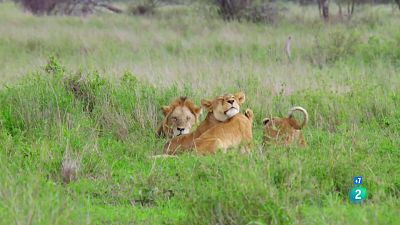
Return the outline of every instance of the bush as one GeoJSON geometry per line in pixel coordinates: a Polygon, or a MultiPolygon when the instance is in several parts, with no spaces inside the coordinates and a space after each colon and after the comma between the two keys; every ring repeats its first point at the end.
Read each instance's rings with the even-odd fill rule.
{"type": "Polygon", "coordinates": [[[378,37],[374,36],[369,37],[368,41],[359,45],[357,51],[364,62],[368,64],[381,61],[382,60],[396,64],[400,65],[400,50],[398,47],[400,44],[400,33],[398,33],[394,40],[385,40],[378,37]]]}
{"type": "Polygon", "coordinates": [[[222,16],[224,20],[233,20],[237,19],[240,20],[243,16],[246,9],[246,8],[250,7],[251,3],[249,0],[217,0],[216,3],[218,7],[218,13],[222,16]]]}
{"type": "Polygon", "coordinates": [[[136,2],[129,5],[127,10],[129,14],[138,15],[150,15],[155,13],[155,10],[157,6],[157,0],[142,0],[137,2],[136,2]]]}
{"type": "Polygon", "coordinates": [[[350,55],[354,54],[357,45],[361,42],[361,38],[358,32],[345,32],[337,30],[328,34],[326,38],[322,38],[316,37],[314,45],[311,52],[310,58],[313,63],[321,66],[322,65],[328,63],[332,63],[340,59],[350,55]]]}
{"type": "Polygon", "coordinates": [[[245,17],[247,21],[258,22],[267,23],[271,24],[276,22],[279,16],[279,13],[280,9],[274,4],[268,2],[264,3],[256,4],[248,8],[245,12],[245,17]]]}
{"type": "Polygon", "coordinates": [[[62,14],[63,15],[85,15],[93,13],[96,7],[103,7],[113,12],[117,13],[121,13],[121,10],[110,5],[104,3],[100,1],[93,0],[87,1],[89,0],[14,0],[20,3],[25,9],[31,12],[36,15],[62,14]]]}
{"type": "Polygon", "coordinates": [[[218,8],[217,12],[221,15],[223,19],[228,21],[232,20],[236,20],[241,21],[242,19],[253,22],[273,23],[276,21],[279,13],[279,9],[277,8],[275,4],[268,1],[261,1],[239,0],[217,0],[216,4],[218,8]]]}

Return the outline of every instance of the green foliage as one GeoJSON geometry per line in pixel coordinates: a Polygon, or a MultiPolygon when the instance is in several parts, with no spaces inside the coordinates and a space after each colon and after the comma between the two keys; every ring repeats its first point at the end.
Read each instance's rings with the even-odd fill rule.
{"type": "Polygon", "coordinates": [[[366,41],[362,40],[360,34],[357,30],[349,32],[337,30],[323,38],[319,37],[316,37],[314,46],[309,56],[312,62],[320,66],[333,63],[339,60],[347,60],[351,61],[354,59],[361,60],[367,64],[380,62],[380,60],[389,61],[394,64],[399,64],[400,54],[397,47],[400,43],[398,38],[399,34],[396,34],[392,39],[383,39],[375,35],[371,35],[366,41]]]}
{"type": "MultiPolygon", "coordinates": [[[[55,221],[54,213],[63,221],[84,213],[93,223],[118,221],[126,223],[153,223],[210,224],[242,224],[246,223],[289,224],[298,221],[297,214],[305,215],[304,222],[309,220],[310,209],[322,205],[322,210],[328,209],[330,204],[348,208],[347,195],[353,174],[362,174],[367,180],[370,201],[377,202],[379,210],[389,205],[395,208],[400,191],[397,178],[385,174],[394,169],[398,171],[396,160],[399,156],[395,146],[399,146],[399,114],[396,110],[400,105],[397,91],[389,93],[385,90],[372,85],[354,83],[351,92],[342,94],[328,93],[324,90],[299,92],[287,97],[282,94],[271,101],[277,114],[284,114],[288,107],[298,103],[308,109],[311,121],[308,129],[304,131],[310,145],[306,150],[264,147],[260,144],[261,128],[258,124],[262,118],[258,116],[265,106],[256,101],[250,101],[248,106],[254,109],[257,119],[255,123],[255,146],[252,154],[246,156],[234,153],[203,157],[187,154],[175,159],[150,159],[151,154],[160,153],[164,140],[156,138],[154,132],[161,115],[158,108],[183,92],[195,96],[199,94],[189,88],[180,89],[175,86],[159,88],[140,80],[130,72],[126,72],[119,81],[111,82],[96,72],[78,76],[70,74],[53,56],[43,72],[35,73],[16,84],[0,91],[1,111],[0,124],[3,149],[0,155],[3,169],[1,194],[18,187],[22,195],[1,195],[3,202],[12,205],[25,205],[17,213],[9,214],[10,209],[0,204],[0,213],[8,222],[14,217],[23,220],[27,219],[38,223],[55,221]],[[66,150],[82,157],[78,181],[63,186],[59,169],[66,150]],[[65,210],[49,211],[47,204],[66,205],[65,210]],[[32,186],[14,186],[25,177],[32,186]],[[46,210],[39,217],[31,214],[42,207],[46,210]],[[37,197],[36,191],[51,193],[46,197],[37,197]],[[87,111],[87,97],[92,101],[93,109],[87,111]],[[80,93],[71,87],[71,81],[80,87],[80,93]],[[17,170],[20,175],[18,180],[11,177],[17,170]],[[22,204],[25,198],[32,199],[26,204],[22,204]],[[371,93],[379,93],[372,98],[371,93]]],[[[260,81],[254,80],[243,84],[245,89],[259,89],[260,81]]],[[[354,213],[369,221],[370,216],[360,208],[354,213]]],[[[378,221],[384,222],[393,221],[392,217],[378,217],[378,221]]],[[[352,214],[348,214],[348,220],[353,219],[352,214]]]]}
{"type": "Polygon", "coordinates": [[[312,62],[319,65],[323,65],[327,63],[332,63],[340,59],[343,59],[350,55],[354,54],[358,44],[362,41],[361,40],[359,32],[355,31],[348,32],[344,30],[337,30],[330,32],[325,38],[317,37],[315,39],[315,43],[312,49],[311,55],[310,57],[312,62]]]}
{"type": "Polygon", "coordinates": [[[377,62],[382,59],[383,60],[391,62],[391,63],[399,65],[400,61],[400,49],[396,47],[400,45],[400,33],[398,33],[393,40],[389,40],[381,39],[380,37],[374,36],[369,37],[368,41],[359,46],[358,50],[360,55],[366,64],[373,63],[377,62]]]}

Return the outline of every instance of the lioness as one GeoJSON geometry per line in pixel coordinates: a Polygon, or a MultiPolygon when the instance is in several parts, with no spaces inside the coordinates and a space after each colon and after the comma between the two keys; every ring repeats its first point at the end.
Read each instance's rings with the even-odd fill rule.
{"type": "Polygon", "coordinates": [[[271,118],[273,119],[267,118],[263,119],[264,129],[264,143],[268,143],[281,144],[287,146],[294,143],[298,144],[303,147],[307,145],[304,138],[302,132],[301,134],[301,129],[307,124],[308,120],[308,112],[303,108],[298,106],[290,109],[287,118],[271,118]],[[303,114],[303,122],[299,125],[298,121],[294,118],[293,114],[296,110],[303,114]]]}
{"type": "Polygon", "coordinates": [[[225,122],[216,124],[216,125],[202,134],[199,138],[195,139],[193,148],[196,153],[203,155],[213,153],[220,149],[226,152],[227,149],[241,145],[243,145],[241,151],[243,153],[247,152],[250,150],[249,146],[252,140],[252,133],[253,113],[251,109],[247,109],[244,115],[240,113],[237,114],[225,122]]]}
{"type": "Polygon", "coordinates": [[[157,131],[157,136],[164,136],[170,138],[181,135],[189,133],[192,127],[197,121],[201,113],[201,108],[196,106],[193,102],[186,97],[179,97],[172,102],[169,106],[163,106],[162,111],[165,117],[159,127],[157,131]]]}
{"type": "MultiPolygon", "coordinates": [[[[197,141],[195,145],[195,140],[200,137],[204,133],[218,125],[222,124],[228,121],[232,124],[236,124],[232,121],[230,121],[231,117],[232,119],[240,112],[240,105],[244,103],[245,99],[245,95],[242,91],[233,95],[227,94],[220,96],[213,100],[202,100],[201,104],[208,112],[206,118],[199,126],[194,132],[171,139],[164,147],[164,154],[175,154],[180,151],[183,151],[192,149],[199,144],[197,141]]],[[[211,142],[207,139],[217,130],[215,130],[206,135],[207,142],[211,142]]],[[[205,152],[202,148],[206,148],[205,144],[203,144],[199,147],[202,149],[200,153],[205,152]]],[[[242,116],[237,117],[234,121],[243,119],[242,116]]],[[[251,117],[252,119],[252,112],[251,117]]]]}

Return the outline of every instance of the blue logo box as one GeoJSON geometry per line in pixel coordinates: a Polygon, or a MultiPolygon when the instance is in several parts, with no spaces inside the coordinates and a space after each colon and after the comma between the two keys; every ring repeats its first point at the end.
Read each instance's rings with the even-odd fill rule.
{"type": "Polygon", "coordinates": [[[362,176],[355,176],[353,180],[355,186],[356,185],[361,185],[362,183],[362,176]]]}

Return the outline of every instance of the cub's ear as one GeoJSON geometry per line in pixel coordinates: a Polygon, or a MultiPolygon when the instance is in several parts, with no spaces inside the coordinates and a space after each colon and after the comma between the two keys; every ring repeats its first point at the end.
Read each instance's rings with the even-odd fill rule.
{"type": "Polygon", "coordinates": [[[201,115],[202,111],[200,107],[194,107],[193,109],[193,113],[194,113],[196,118],[197,118],[201,115]]]}
{"type": "Polygon", "coordinates": [[[207,110],[208,112],[212,112],[212,101],[207,100],[203,99],[201,101],[201,106],[207,110]]]}
{"type": "Polygon", "coordinates": [[[162,108],[161,106],[162,113],[163,111],[164,116],[167,116],[171,111],[171,107],[169,106],[163,106],[162,108]]]}
{"type": "Polygon", "coordinates": [[[270,120],[270,118],[264,118],[263,120],[263,124],[264,126],[267,125],[267,124],[270,120]]]}
{"type": "Polygon", "coordinates": [[[245,94],[243,92],[239,92],[235,94],[235,98],[236,98],[239,104],[243,104],[245,101],[245,94]]]}

